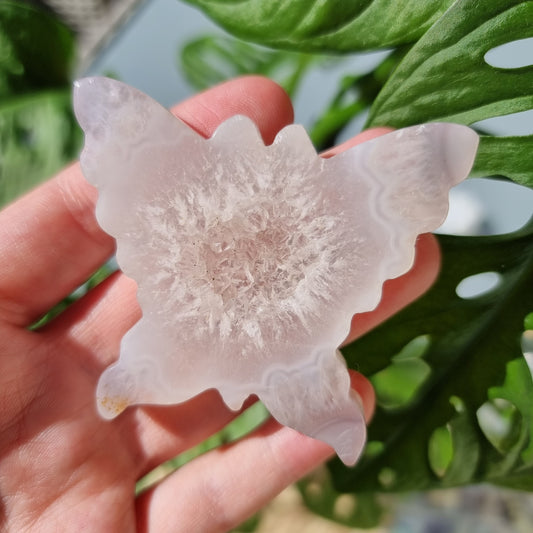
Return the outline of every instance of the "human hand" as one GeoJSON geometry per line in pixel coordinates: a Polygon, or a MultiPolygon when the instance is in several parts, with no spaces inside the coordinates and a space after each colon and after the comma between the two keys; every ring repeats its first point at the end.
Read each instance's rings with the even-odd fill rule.
{"type": "MultiPolygon", "coordinates": [[[[0,527],[10,532],[39,531],[165,531],[208,532],[224,531],[240,523],[284,488],[332,455],[331,448],[270,420],[246,438],[197,458],[136,499],[135,482],[164,461],[197,444],[226,425],[237,414],[229,410],[215,391],[208,391],[181,405],[133,407],[111,422],[100,419],[96,412],[94,393],[99,374],[116,358],[121,337],[141,317],[132,280],[117,272],[38,332],[26,328],[56,303],[75,289],[114,252],[114,241],[98,227],[94,215],[96,192],[84,179],[77,163],[0,213],[0,527]]],[[[286,94],[267,79],[248,77],[229,82],[184,102],[172,111],[206,137],[224,120],[237,113],[249,115],[259,127],[266,142],[271,142],[278,130],[292,121],[292,109],[286,94]]],[[[383,300],[377,310],[360,316],[352,329],[349,340],[369,329],[426,290],[438,271],[439,255],[435,239],[425,235],[419,240],[416,264],[409,274],[386,283],[383,300]]],[[[352,372],[352,385],[362,398],[366,415],[370,418],[375,400],[368,380],[352,372]]],[[[387,131],[383,129],[364,133],[350,141],[352,145],[387,131]]]]}

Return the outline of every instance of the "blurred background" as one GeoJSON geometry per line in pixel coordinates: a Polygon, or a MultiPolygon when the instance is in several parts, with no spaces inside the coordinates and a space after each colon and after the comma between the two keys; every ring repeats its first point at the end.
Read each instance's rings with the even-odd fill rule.
{"type": "MultiPolygon", "coordinates": [[[[386,70],[392,54],[388,51],[340,56],[325,56],[270,50],[234,39],[213,23],[201,12],[177,0],[91,0],[85,1],[50,0],[38,2],[27,2],[28,10],[18,10],[15,1],[0,2],[0,203],[7,203],[32,186],[50,176],[79,153],[82,137],[70,110],[70,85],[73,78],[89,75],[106,75],[115,77],[147,93],[167,107],[221,81],[242,74],[255,72],[269,76],[283,85],[293,98],[296,122],[304,124],[319,150],[359,133],[364,124],[368,105],[375,92],[369,91],[368,100],[351,90],[353,80],[372,76],[377,65],[386,70]]],[[[451,490],[379,497],[386,511],[381,526],[373,530],[397,533],[433,533],[456,532],[504,533],[533,531],[533,500],[530,494],[485,486],[451,490]]],[[[533,215],[533,190],[503,181],[478,179],[468,181],[452,191],[450,215],[440,231],[460,235],[501,234],[520,228],[533,215]]],[[[357,531],[352,527],[333,523],[309,511],[304,504],[302,494],[308,498],[328,490],[328,473],[320,469],[302,487],[291,487],[239,531],[280,532],[298,530],[302,533],[357,531]]],[[[520,135],[533,133],[533,111],[483,121],[478,127],[495,134],[520,135]]],[[[533,39],[518,48],[501,48],[490,57],[495,64],[532,64],[533,39]]],[[[356,505],[365,505],[364,501],[350,495],[340,495],[331,491],[337,516],[349,516],[356,505]]],[[[465,297],[483,292],[492,281],[481,275],[463,286],[465,297]]],[[[162,466],[147,484],[190,458],[180,458],[171,464],[162,466]]],[[[227,433],[216,438],[198,453],[228,438],[227,433]]],[[[251,422],[256,423],[265,413],[258,412],[251,422]]]]}

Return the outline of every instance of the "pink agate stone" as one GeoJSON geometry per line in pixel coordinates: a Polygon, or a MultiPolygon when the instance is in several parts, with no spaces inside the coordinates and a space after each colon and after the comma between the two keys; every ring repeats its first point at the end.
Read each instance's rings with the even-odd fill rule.
{"type": "Polygon", "coordinates": [[[283,128],[271,146],[265,146],[255,124],[247,117],[235,116],[220,125],[212,137],[206,140],[149,97],[120,82],[104,78],[86,78],[75,83],[75,111],[86,137],[81,163],[87,180],[98,188],[97,218],[102,228],[117,240],[117,260],[124,273],[137,281],[142,317],[123,337],[118,361],[105,370],[98,383],[97,396],[99,412],[110,419],[132,404],[171,404],[185,401],[207,389],[216,387],[229,407],[237,411],[248,396],[255,393],[279,422],[330,444],[344,463],[354,465],[364,445],[366,430],[360,401],[352,390],[345,362],[337,349],[349,332],[352,315],[373,310],[380,300],[383,282],[407,272],[413,264],[417,234],[437,229],[447,214],[449,189],[469,175],[479,138],[469,127],[444,123],[427,124],[396,131],[352,148],[327,160],[318,156],[303,127],[294,124],[283,128]]]}

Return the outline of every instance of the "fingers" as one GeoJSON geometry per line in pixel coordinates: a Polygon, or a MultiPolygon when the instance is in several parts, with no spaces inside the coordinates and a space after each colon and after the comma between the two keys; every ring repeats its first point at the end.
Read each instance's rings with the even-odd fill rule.
{"type": "MultiPolygon", "coordinates": [[[[157,466],[202,442],[223,428],[258,400],[253,396],[247,400],[242,410],[238,412],[232,411],[226,406],[218,392],[209,390],[181,405],[169,406],[147,406],[125,412],[126,417],[135,418],[135,423],[124,422],[130,426],[138,429],[137,437],[139,446],[145,458],[143,463],[139,465],[138,477],[142,477],[157,466]]],[[[365,418],[368,422],[373,416],[376,401],[373,387],[367,379],[357,372],[350,370],[351,386],[357,393],[362,401],[365,418]]]]}
{"type": "Polygon", "coordinates": [[[370,129],[362,132],[341,144],[330,149],[320,154],[325,158],[329,158],[357,145],[393,131],[393,128],[381,127],[377,128],[370,129]]]}
{"type": "Polygon", "coordinates": [[[242,410],[236,412],[228,408],[217,391],[210,389],[182,404],[166,406],[146,406],[132,408],[120,416],[125,427],[136,427],[135,444],[138,454],[143,460],[138,462],[137,478],[141,478],[163,463],[203,442],[221,430],[257,401],[257,397],[250,397],[245,403],[242,410]]]}
{"type": "Polygon", "coordinates": [[[77,164],[69,167],[56,177],[0,212],[0,320],[15,325],[27,326],[79,285],[113,253],[114,240],[99,229],[94,218],[94,207],[96,199],[96,191],[86,183],[77,164]]]}
{"type": "MultiPolygon", "coordinates": [[[[231,445],[223,447],[203,455],[180,469],[154,488],[141,495],[137,501],[138,530],[142,532],[151,531],[185,532],[225,532],[238,525],[263,506],[286,487],[306,474],[331,456],[333,452],[330,447],[321,442],[305,436],[270,419],[267,423],[247,437],[231,445]],[[169,508],[173,509],[172,514],[167,513],[169,508]]],[[[371,386],[360,374],[352,373],[352,384],[364,402],[365,413],[370,414],[375,402],[371,386]]]]}
{"type": "MultiPolygon", "coordinates": [[[[78,164],[68,168],[55,178],[0,213],[0,320],[25,327],[77,287],[112,254],[115,242],[98,227],[94,215],[96,191],[85,182],[78,164]]],[[[266,142],[271,142],[278,130],[293,120],[292,108],[288,96],[278,85],[261,77],[246,77],[226,83],[203,93],[177,106],[173,111],[201,134],[209,136],[220,122],[236,114],[247,114],[258,126],[266,142]]]]}
{"type": "Polygon", "coordinates": [[[236,114],[244,114],[253,120],[259,128],[266,144],[271,144],[279,130],[293,121],[293,113],[292,104],[288,96],[282,88],[268,79],[256,76],[249,76],[227,82],[194,97],[173,108],[173,112],[194,129],[206,137],[210,136],[219,124],[236,114]]]}
{"type": "Polygon", "coordinates": [[[307,473],[330,456],[332,450],[324,444],[304,436],[287,427],[283,427],[270,419],[264,426],[236,444],[215,450],[196,459],[173,474],[162,483],[139,497],[137,501],[137,527],[139,532],[158,531],[182,533],[227,532],[257,511],[287,486],[307,473]]]}
{"type": "Polygon", "coordinates": [[[92,290],[81,299],[70,306],[67,312],[61,314],[39,331],[42,339],[64,351],[70,349],[74,341],[79,353],[83,355],[86,359],[83,363],[84,368],[90,369],[95,376],[99,376],[103,369],[116,360],[121,339],[124,335],[141,317],[141,311],[136,298],[136,283],[121,273],[116,272],[92,290]]]}
{"type": "Polygon", "coordinates": [[[376,405],[376,397],[374,389],[369,380],[359,372],[349,369],[349,371],[351,382],[351,387],[360,396],[363,407],[363,411],[367,425],[374,415],[376,405]]]}

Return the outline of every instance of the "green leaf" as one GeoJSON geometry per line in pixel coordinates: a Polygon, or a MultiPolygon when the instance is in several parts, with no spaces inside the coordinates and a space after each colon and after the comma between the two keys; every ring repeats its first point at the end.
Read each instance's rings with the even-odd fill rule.
{"type": "Polygon", "coordinates": [[[261,74],[275,80],[286,89],[289,95],[293,95],[309,66],[321,58],[316,56],[294,52],[274,51],[253,45],[231,38],[215,36],[204,36],[191,41],[184,46],[181,52],[181,64],[182,70],[190,83],[197,89],[202,90],[237,76],[249,74],[261,74]]]}
{"type": "Polygon", "coordinates": [[[416,394],[418,390],[428,378],[430,373],[430,368],[424,361],[418,360],[399,361],[393,361],[391,365],[384,369],[373,375],[371,381],[376,393],[378,401],[384,406],[391,408],[398,408],[408,403],[416,394]]]}
{"type": "Polygon", "coordinates": [[[533,312],[527,315],[524,320],[524,329],[527,330],[533,330],[533,312]]]}
{"type": "MultiPolygon", "coordinates": [[[[367,125],[401,127],[432,121],[448,121],[469,124],[492,117],[519,112],[533,108],[533,66],[510,69],[494,68],[485,61],[485,54],[494,47],[516,40],[533,36],[533,2],[522,0],[494,0],[481,4],[476,0],[462,0],[457,2],[434,24],[412,48],[390,78],[372,106],[367,125]]],[[[529,162],[533,147],[533,136],[500,138],[483,136],[474,171],[478,175],[502,175],[529,186],[533,183],[533,167],[529,162]]]]}
{"type": "Polygon", "coordinates": [[[380,405],[368,432],[375,453],[366,454],[354,469],[346,469],[338,460],[330,463],[336,489],[351,492],[367,492],[420,490],[483,482],[489,482],[533,490],[533,381],[522,353],[521,342],[525,319],[533,308],[533,221],[519,231],[511,234],[486,237],[439,237],[443,252],[443,264],[439,280],[426,295],[387,322],[343,350],[350,367],[372,377],[397,362],[403,348],[422,335],[429,343],[420,359],[430,367],[430,373],[415,396],[399,408],[392,409],[386,405],[380,405]],[[483,272],[498,272],[500,280],[493,290],[465,300],[457,295],[456,288],[463,279],[483,272]],[[435,432],[447,426],[452,434],[452,459],[439,472],[427,457],[435,453],[435,432]],[[496,444],[480,414],[487,401],[505,406],[499,411],[509,428],[496,444]]]}
{"type": "Polygon", "coordinates": [[[69,73],[74,53],[74,37],[62,24],[45,12],[26,3],[3,1],[0,5],[0,94],[0,205],[7,203],[23,192],[51,175],[76,156],[81,142],[81,133],[75,122],[71,109],[69,73]]]}
{"type": "Polygon", "coordinates": [[[428,445],[428,459],[432,470],[440,477],[444,475],[448,469],[453,459],[453,442],[450,428],[449,425],[437,428],[436,428],[429,438],[428,445]]]}
{"type": "Polygon", "coordinates": [[[367,125],[402,127],[432,120],[449,121],[470,124],[487,118],[526,110],[533,107],[533,66],[514,69],[503,69],[490,66],[484,59],[485,54],[494,47],[519,39],[533,36],[533,2],[524,0],[494,0],[484,3],[482,10],[477,0],[462,0],[455,3],[412,48],[390,78],[372,107],[367,125]]]}
{"type": "Polygon", "coordinates": [[[246,40],[278,48],[303,51],[334,52],[346,52],[390,47],[416,41],[445,10],[452,4],[454,0],[397,0],[393,3],[388,0],[330,0],[326,1],[292,0],[183,0],[202,9],[206,14],[232,34],[246,40]]]}
{"type": "Polygon", "coordinates": [[[89,278],[89,279],[69,295],[58,303],[51,309],[47,312],[33,324],[28,328],[31,330],[37,330],[50,322],[64,311],[71,305],[85,295],[89,291],[94,288],[110,276],[116,269],[112,264],[106,263],[95,271],[89,278]]]}
{"type": "Polygon", "coordinates": [[[533,135],[505,137],[498,137],[482,135],[480,139],[480,143],[473,171],[473,175],[480,177],[485,176],[504,176],[521,185],[533,187],[533,165],[531,161],[531,156],[533,148],[533,135]]]}
{"type": "Polygon", "coordinates": [[[0,99],[0,205],[6,204],[39,182],[55,173],[77,154],[81,141],[81,133],[72,115],[70,89],[52,92],[42,91],[9,98],[0,99]]]}
{"type": "MultiPolygon", "coordinates": [[[[412,339],[422,334],[430,337],[430,345],[423,358],[431,372],[414,397],[398,410],[381,405],[370,429],[370,440],[381,444],[380,453],[366,457],[354,470],[348,471],[337,463],[332,464],[335,483],[343,490],[374,491],[419,490],[487,481],[517,488],[533,489],[533,413],[530,403],[533,392],[531,376],[521,351],[520,342],[524,320],[533,307],[533,223],[512,235],[481,238],[440,237],[443,251],[442,273],[437,283],[425,297],[346,350],[351,365],[370,375],[378,375],[391,367],[392,356],[412,339]],[[501,276],[499,285],[489,293],[470,300],[462,300],[454,291],[462,279],[483,272],[498,272],[501,276]],[[490,411],[507,432],[497,438],[482,415],[503,402],[504,408],[490,411]],[[449,444],[439,433],[448,428],[451,444],[451,459],[449,444]]],[[[533,2],[495,0],[479,8],[479,2],[464,0],[453,5],[411,49],[391,76],[372,107],[368,124],[401,127],[429,121],[451,121],[469,124],[495,116],[522,111],[533,107],[533,67],[502,69],[491,67],[483,60],[487,51],[504,43],[533,35],[533,2]]],[[[506,176],[524,185],[533,185],[533,169],[530,165],[533,136],[499,138],[483,135],[473,174],[506,176]]]]}
{"type": "Polygon", "coordinates": [[[46,12],[23,2],[8,1],[4,0],[0,4],[0,100],[4,97],[43,89],[55,89],[67,86],[70,79],[70,73],[75,53],[75,44],[73,35],[63,24],[46,12]]]}

